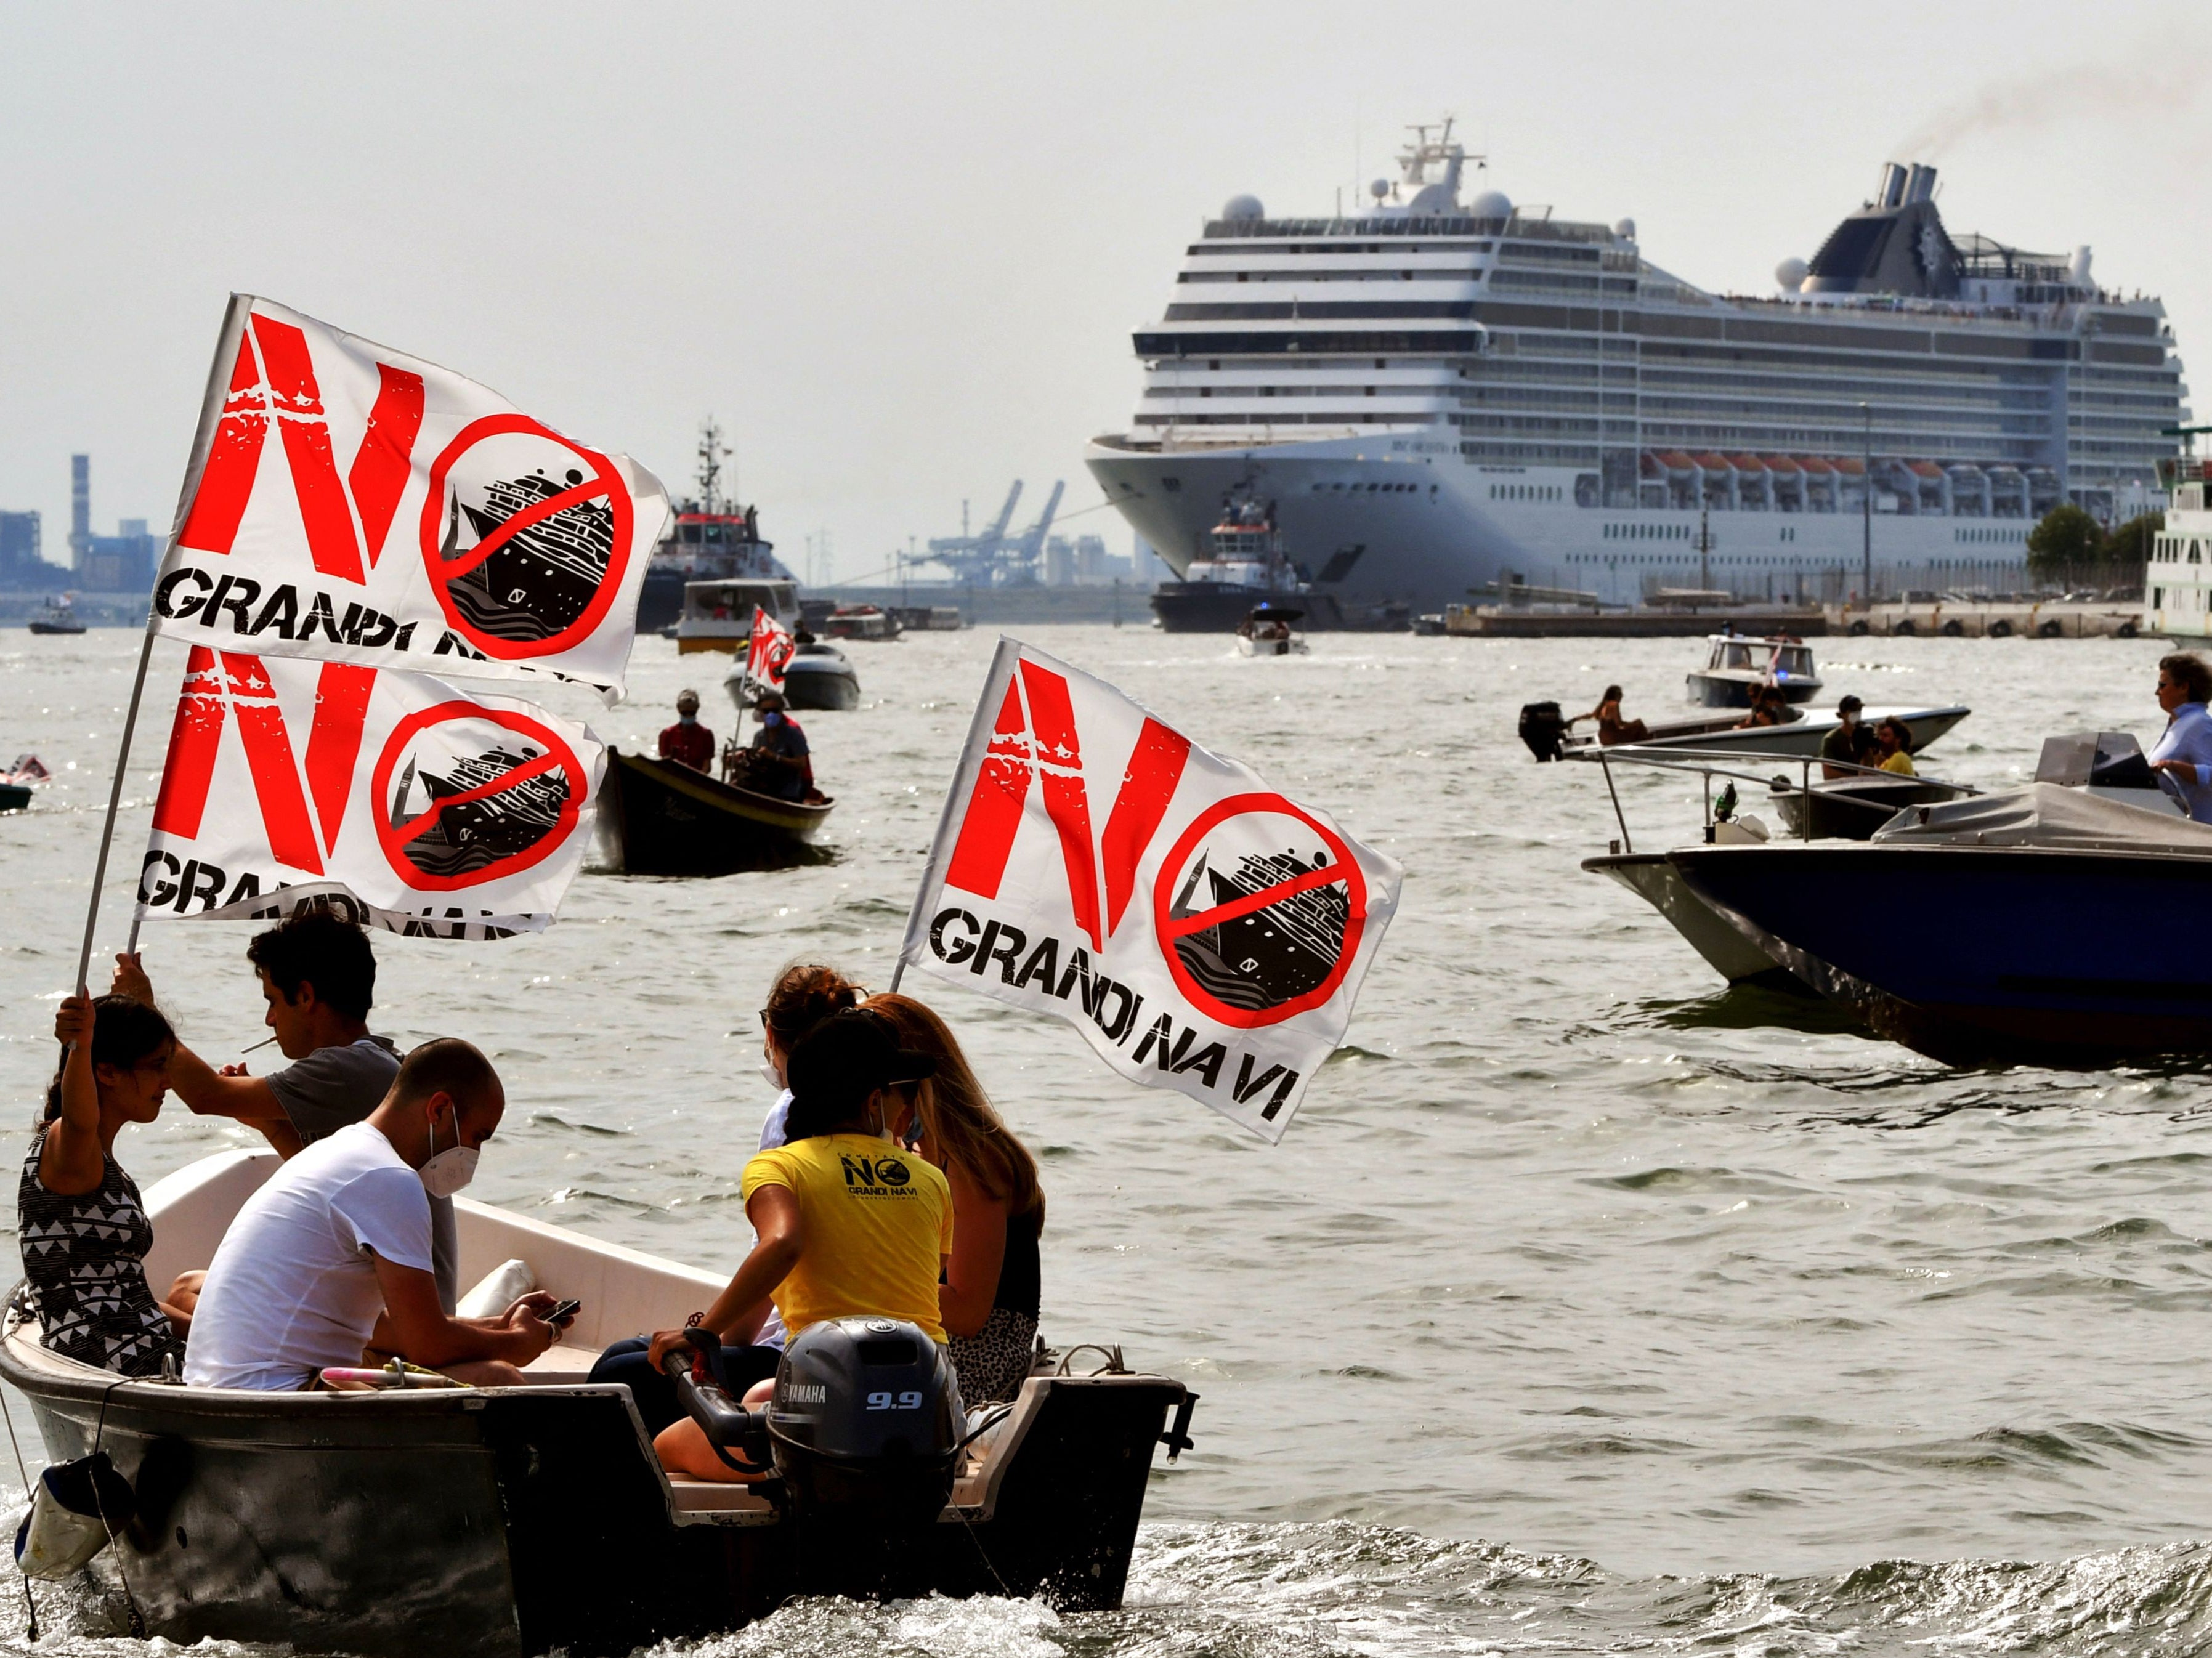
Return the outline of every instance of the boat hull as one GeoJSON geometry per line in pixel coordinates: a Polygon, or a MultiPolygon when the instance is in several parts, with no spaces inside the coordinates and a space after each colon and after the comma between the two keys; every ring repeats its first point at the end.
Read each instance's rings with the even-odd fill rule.
{"type": "Polygon", "coordinates": [[[29,786],[0,783],[0,812],[9,812],[27,809],[31,802],[33,792],[29,786]]]}
{"type": "Polygon", "coordinates": [[[1877,1032],[1950,1064],[2029,1062],[2095,1066],[2128,1057],[2212,1053],[2212,968],[2201,943],[2212,927],[2212,859],[1990,847],[1929,847],[1816,841],[1813,844],[1689,848],[1668,854],[1691,889],[1774,959],[1826,995],[1855,1007],[1877,1032]]]}
{"type": "Polygon", "coordinates": [[[1615,853],[1583,859],[1583,870],[1605,875],[1653,907],[1717,973],[1731,983],[1757,983],[1803,987],[1788,970],[1705,902],[1686,884],[1664,853],[1615,853]]]}
{"type": "MultiPolygon", "coordinates": [[[[182,1643],[214,1638],[393,1658],[520,1658],[552,1650],[610,1655],[736,1628],[772,1610],[805,1583],[813,1567],[795,1556],[790,1522],[770,1505],[685,1513],[659,1469],[626,1388],[536,1388],[361,1395],[252,1394],[52,1377],[17,1361],[11,1345],[0,1345],[0,1376],[26,1392],[50,1457],[58,1461],[103,1448],[133,1485],[139,1509],[121,1539],[122,1569],[151,1633],[182,1643]]],[[[1163,1377],[1044,1378],[995,1490],[940,1517],[885,1591],[903,1595],[1042,1594],[1068,1611],[1109,1610],[1120,1605],[1155,1442],[1185,1390],[1163,1377]]]]}
{"type": "Polygon", "coordinates": [[[609,865],[617,872],[634,875],[710,876],[788,867],[811,859],[811,841],[830,814],[831,803],[789,802],[729,786],[678,762],[611,750],[600,809],[603,845],[609,865]]]}
{"type": "MultiPolygon", "coordinates": [[[[1820,743],[1840,723],[1834,716],[1802,718],[1783,726],[1739,729],[1731,715],[1650,722],[1647,738],[1635,746],[1646,750],[1695,750],[1754,756],[1808,759],[1818,757],[1820,743]]],[[[1916,755],[1948,732],[1971,712],[1964,706],[1926,709],[1880,708],[1865,710],[1862,717],[1869,725],[1893,717],[1904,720],[1911,734],[1911,749],[1916,755]]],[[[1594,734],[1568,738],[1562,744],[1562,756],[1595,757],[1600,747],[1594,734]]]]}
{"type": "MultiPolygon", "coordinates": [[[[621,1336],[675,1325],[719,1288],[720,1277],[462,1198],[456,1206],[464,1281],[520,1258],[544,1287],[581,1302],[569,1335],[526,1369],[525,1387],[377,1393],[258,1393],[125,1381],[45,1350],[13,1297],[0,1336],[0,1377],[25,1394],[52,1460],[104,1450],[133,1486],[137,1510],[119,1536],[119,1565],[152,1634],[183,1643],[214,1638],[386,1658],[524,1658],[559,1649],[587,1658],[726,1631],[820,1584],[847,1557],[811,1558],[777,1491],[665,1475],[627,1388],[586,1380],[601,1345],[621,1336]]],[[[1181,1424],[1195,1398],[1170,1378],[1126,1372],[1093,1376],[1032,1375],[989,1442],[961,1470],[950,1502],[876,1590],[901,1595],[1037,1594],[1070,1611],[1110,1610],[1120,1605],[1155,1448],[1171,1410],[1181,1424]]],[[[171,1175],[146,1193],[154,1280],[210,1260],[237,1210],[278,1165],[266,1152],[221,1152],[171,1175]]]]}

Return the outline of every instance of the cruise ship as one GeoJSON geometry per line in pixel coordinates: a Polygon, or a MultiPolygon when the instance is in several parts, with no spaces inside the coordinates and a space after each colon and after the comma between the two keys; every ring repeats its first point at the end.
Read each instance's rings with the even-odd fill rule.
{"type": "Polygon", "coordinates": [[[1836,227],[1809,259],[1785,258],[1769,295],[1711,294],[1643,258],[1633,221],[1583,223],[1513,202],[1484,180],[1447,122],[1413,129],[1395,180],[1377,179],[1357,217],[1273,218],[1252,195],[1235,196],[1188,248],[1163,319],[1134,333],[1144,390],[1130,430],[1092,440],[1085,461],[1111,501],[1177,574],[1212,568],[1212,531],[1251,507],[1267,513],[1300,580],[1350,606],[1407,601],[1430,610],[1513,580],[1633,604],[1671,586],[1725,588],[1745,598],[1843,600],[1857,591],[2007,584],[2022,569],[2027,530],[2052,506],[2071,501],[2106,523],[2165,505],[2156,464],[2171,456],[2185,389],[2161,301],[2108,290],[2092,279],[2090,250],[2039,254],[1944,227],[1933,167],[1887,163],[1874,197],[1836,227]]]}

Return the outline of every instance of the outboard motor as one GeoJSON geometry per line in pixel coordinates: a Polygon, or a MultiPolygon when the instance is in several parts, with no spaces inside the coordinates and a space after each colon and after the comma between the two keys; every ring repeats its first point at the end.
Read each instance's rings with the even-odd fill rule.
{"type": "Polygon", "coordinates": [[[1560,758],[1561,743],[1569,727],[1557,701],[1541,701],[1523,705],[1519,715],[1518,736],[1540,762],[1550,762],[1560,758]]]}
{"type": "Polygon", "coordinates": [[[746,1472],[774,1470],[792,1541],[794,1585],[799,1593],[866,1596],[921,1591],[910,1579],[927,1572],[929,1534],[951,1494],[964,1420],[953,1370],[941,1347],[914,1324],[877,1317],[851,1317],[812,1324],[787,1345],[766,1410],[742,1410],[708,1377],[671,1356],[679,1397],[726,1461],[746,1472]]]}
{"type": "Polygon", "coordinates": [[[950,1496],[964,1419],[956,1380],[942,1348],[915,1324],[883,1318],[853,1318],[817,1322],[788,1344],[766,1418],[775,1467],[785,1483],[797,1547],[799,1579],[813,1593],[884,1593],[902,1561],[914,1561],[950,1496]]]}

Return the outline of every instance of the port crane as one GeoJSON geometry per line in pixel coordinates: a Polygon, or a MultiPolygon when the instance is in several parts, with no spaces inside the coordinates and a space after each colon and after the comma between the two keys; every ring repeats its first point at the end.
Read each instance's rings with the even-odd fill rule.
{"type": "Polygon", "coordinates": [[[1064,492],[1064,481],[1055,481],[1040,518],[1025,530],[1012,534],[1007,531],[1024,488],[1024,481],[1016,479],[995,519],[979,534],[963,533],[960,537],[933,537],[927,544],[927,558],[951,569],[956,580],[967,586],[1031,586],[1036,581],[1047,538],[1064,492]]]}

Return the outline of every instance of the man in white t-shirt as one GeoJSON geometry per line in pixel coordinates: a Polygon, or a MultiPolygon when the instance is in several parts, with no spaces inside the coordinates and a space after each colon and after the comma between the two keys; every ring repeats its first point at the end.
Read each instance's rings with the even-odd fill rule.
{"type": "Polygon", "coordinates": [[[543,1317],[555,1299],[541,1292],[522,1297],[499,1319],[457,1319],[443,1312],[433,1272],[431,1193],[450,1196],[472,1176],[478,1149],[490,1138],[504,1110],[504,1091],[489,1060],[468,1042],[443,1038],[417,1047],[404,1058],[385,1099],[365,1121],[337,1130],[288,1160],[239,1212],[209,1268],[187,1349],[184,1380],[191,1386],[273,1390],[304,1388],[325,1368],[358,1366],[371,1346],[478,1385],[515,1385],[524,1365],[550,1346],[556,1332],[543,1317]]]}

